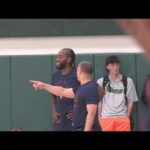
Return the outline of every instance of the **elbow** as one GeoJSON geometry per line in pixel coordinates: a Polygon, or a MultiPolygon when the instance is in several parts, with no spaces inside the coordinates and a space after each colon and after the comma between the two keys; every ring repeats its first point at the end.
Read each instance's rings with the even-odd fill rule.
{"type": "Polygon", "coordinates": [[[96,115],[96,111],[94,110],[90,111],[88,113],[89,116],[95,116],[96,115]]]}

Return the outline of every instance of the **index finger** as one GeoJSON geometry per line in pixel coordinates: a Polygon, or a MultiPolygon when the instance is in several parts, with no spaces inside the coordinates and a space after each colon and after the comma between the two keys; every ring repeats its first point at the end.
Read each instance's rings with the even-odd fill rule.
{"type": "Polygon", "coordinates": [[[37,83],[39,81],[33,80],[29,80],[30,83],[37,83]]]}

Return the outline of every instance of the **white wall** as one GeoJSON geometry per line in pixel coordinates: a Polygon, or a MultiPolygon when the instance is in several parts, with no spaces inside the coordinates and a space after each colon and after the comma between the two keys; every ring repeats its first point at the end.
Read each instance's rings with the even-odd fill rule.
{"type": "Polygon", "coordinates": [[[22,38],[0,38],[0,55],[38,55],[53,54],[57,54],[57,52],[61,49],[66,47],[71,48],[75,51],[76,54],[87,53],[112,53],[110,52],[117,53],[140,53],[144,51],[137,45],[137,44],[134,40],[134,39],[129,36],[122,36],[118,35],[120,36],[66,36],[50,37],[46,37],[38,38],[40,37],[32,38],[26,38],[28,37],[22,38]]]}

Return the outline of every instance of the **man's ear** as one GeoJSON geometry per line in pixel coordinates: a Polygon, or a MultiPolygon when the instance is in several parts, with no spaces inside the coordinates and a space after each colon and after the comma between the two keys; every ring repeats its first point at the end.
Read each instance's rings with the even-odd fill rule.
{"type": "Polygon", "coordinates": [[[109,66],[107,64],[106,69],[109,70],[109,66]]]}
{"type": "Polygon", "coordinates": [[[67,60],[67,63],[71,63],[71,59],[70,56],[67,60]]]}

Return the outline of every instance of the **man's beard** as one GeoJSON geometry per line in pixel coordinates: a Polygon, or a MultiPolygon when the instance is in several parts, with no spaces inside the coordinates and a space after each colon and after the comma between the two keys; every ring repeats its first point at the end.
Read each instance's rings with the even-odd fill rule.
{"type": "Polygon", "coordinates": [[[60,64],[60,66],[56,66],[57,69],[61,70],[65,68],[66,66],[66,64],[60,64]]]}

